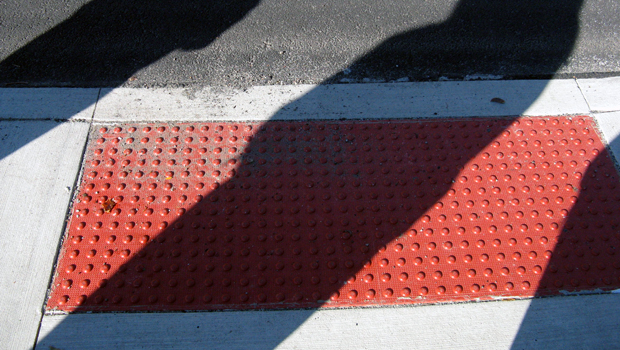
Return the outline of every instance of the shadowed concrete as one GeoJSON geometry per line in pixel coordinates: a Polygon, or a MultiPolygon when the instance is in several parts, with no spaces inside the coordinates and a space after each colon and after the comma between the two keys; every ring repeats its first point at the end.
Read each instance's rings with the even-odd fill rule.
{"type": "Polygon", "coordinates": [[[64,228],[64,220],[74,184],[80,168],[80,163],[89,124],[82,122],[26,121],[0,121],[0,139],[3,147],[9,148],[15,144],[21,144],[24,138],[32,141],[0,160],[0,221],[2,225],[0,232],[0,265],[2,269],[0,276],[0,330],[1,347],[8,349],[25,349],[34,345],[51,272],[60,238],[64,228]]]}
{"type": "MultiPolygon", "coordinates": [[[[273,84],[319,83],[351,65],[359,58],[391,37],[447,21],[457,6],[457,0],[424,1],[420,0],[370,1],[292,1],[264,0],[225,33],[218,33],[211,24],[189,26],[179,18],[176,29],[186,34],[177,37],[167,24],[196,1],[158,2],[157,7],[142,8],[134,1],[39,0],[26,2],[8,0],[0,9],[0,60],[4,60],[26,46],[54,55],[79,54],[85,61],[62,66],[54,74],[34,64],[33,57],[15,56],[2,69],[0,83],[95,85],[117,86],[133,75],[137,80],[126,82],[128,86],[149,86],[179,84],[231,86],[247,86],[273,84]],[[128,61],[105,66],[106,70],[97,75],[74,73],[89,65],[87,61],[105,63],[129,52],[128,61]],[[186,38],[195,38],[199,42],[210,36],[211,46],[187,45],[186,38]],[[69,35],[64,38],[58,30],[44,33],[65,20],[69,35]],[[127,44],[123,47],[114,46],[111,41],[121,39],[127,44]],[[166,21],[151,19],[161,11],[166,21]],[[124,22],[114,27],[113,22],[120,17],[124,22]]],[[[484,74],[523,77],[560,74],[567,78],[577,74],[617,73],[620,66],[620,18],[620,3],[613,1],[587,0],[580,11],[580,31],[572,51],[560,68],[556,67],[545,54],[553,55],[564,43],[560,39],[549,45],[549,34],[559,39],[574,29],[564,20],[570,17],[562,8],[572,2],[538,1],[534,7],[527,1],[482,1],[474,14],[479,18],[498,18],[495,22],[486,20],[482,22],[473,17],[461,23],[462,32],[454,32],[452,38],[434,38],[419,42],[417,51],[432,59],[422,63],[418,54],[414,64],[386,64],[402,50],[402,45],[383,46],[381,55],[376,56],[361,69],[353,68],[348,75],[337,77],[358,81],[368,79],[438,79],[445,76],[459,78],[484,74]],[[521,27],[501,34],[503,26],[510,26],[512,19],[504,17],[505,7],[511,7],[514,17],[521,27]],[[489,49],[501,52],[506,62],[500,65],[497,57],[489,53],[489,49]],[[518,15],[536,7],[537,14],[529,17],[518,15]],[[550,17],[542,29],[537,17],[550,17]],[[537,6],[547,3],[548,9],[537,6]],[[523,59],[515,60],[521,52],[523,59]]],[[[248,2],[233,2],[224,9],[223,18],[236,20],[252,5],[248,2]]],[[[190,23],[208,12],[184,12],[190,23]]]]}
{"type": "Polygon", "coordinates": [[[412,307],[332,310],[294,310],[290,311],[142,314],[84,314],[44,317],[40,335],[43,340],[37,345],[42,348],[83,349],[109,347],[132,349],[145,348],[172,349],[247,349],[250,343],[254,349],[445,349],[573,349],[607,348],[620,341],[620,295],[545,298],[536,301],[539,306],[526,332],[521,332],[515,341],[522,320],[532,301],[523,300],[412,307]],[[275,325],[301,324],[295,329],[275,327],[275,325]],[[78,333],[92,334],[88,337],[78,337],[78,333]],[[113,341],[107,335],[114,334],[113,341]]]}

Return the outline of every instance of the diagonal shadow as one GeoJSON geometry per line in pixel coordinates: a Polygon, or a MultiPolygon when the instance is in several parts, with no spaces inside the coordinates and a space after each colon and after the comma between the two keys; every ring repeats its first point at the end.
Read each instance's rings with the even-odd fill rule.
{"type": "Polygon", "coordinates": [[[84,5],[70,17],[44,34],[38,37],[3,60],[0,66],[3,82],[24,82],[31,85],[74,86],[113,86],[122,84],[140,70],[175,50],[196,50],[204,48],[213,42],[223,32],[238,22],[258,4],[258,0],[219,1],[187,0],[178,1],[166,0],[148,2],[139,0],[96,0],[84,5]]]}
{"type": "MultiPolygon", "coordinates": [[[[208,1],[198,0],[164,1],[120,0],[95,0],[83,6],[70,17],[10,55],[0,63],[0,80],[7,86],[61,86],[110,87],[120,85],[128,80],[139,70],[152,64],[175,50],[197,50],[208,46],[226,30],[237,23],[258,4],[259,0],[208,1]]],[[[0,160],[40,135],[34,133],[23,138],[12,147],[0,147],[0,160]]],[[[82,110],[95,103],[96,100],[75,101],[75,109],[82,110]]]]}
{"type": "MultiPolygon", "coordinates": [[[[95,0],[83,6],[71,16],[55,27],[41,35],[0,62],[0,81],[6,86],[116,86],[129,79],[139,70],[155,62],[174,50],[195,50],[208,46],[223,32],[238,22],[258,4],[258,0],[208,0],[152,1],[130,0],[95,0]]],[[[13,141],[0,145],[0,159],[4,159],[53,128],[54,123],[37,123],[36,127],[18,129],[21,137],[9,137],[15,131],[14,122],[0,121],[0,138],[13,141]]],[[[97,97],[91,99],[73,99],[74,103],[67,109],[77,112],[95,104],[97,97]]],[[[73,118],[73,113],[53,113],[53,115],[38,115],[35,117],[65,119],[73,118]]]]}
{"type": "MultiPolygon", "coordinates": [[[[241,253],[244,247],[234,245],[244,240],[240,226],[247,222],[257,228],[246,238],[260,243],[256,251],[276,257],[284,239],[294,239],[290,230],[279,234],[272,230],[261,230],[260,210],[293,210],[294,204],[277,201],[278,174],[303,173],[308,169],[301,161],[294,164],[277,161],[283,148],[320,149],[322,137],[343,138],[347,131],[331,128],[338,124],[326,122],[323,130],[290,129],[291,124],[274,122],[257,131],[248,146],[252,151],[231,159],[236,160],[230,178],[220,177],[219,187],[205,192],[204,199],[180,212],[180,216],[170,223],[157,238],[149,242],[115,274],[107,280],[107,286],[131,290],[142,283],[153,283],[158,255],[174,254],[160,250],[161,243],[179,238],[180,260],[195,250],[195,242],[224,241],[218,251],[201,249],[197,253],[204,266],[195,277],[204,284],[229,279],[234,288],[241,288],[242,274],[233,279],[214,269],[217,263],[224,264],[225,249],[241,253]],[[248,214],[223,202],[229,198],[238,201],[246,196],[257,203],[248,214]],[[203,229],[201,224],[210,225],[214,231],[203,229]],[[198,221],[197,231],[188,231],[198,221]],[[225,214],[207,217],[212,212],[225,214]]],[[[139,69],[177,48],[193,49],[205,46],[256,4],[247,2],[241,4],[244,9],[240,11],[234,5],[218,4],[214,12],[213,3],[189,2],[181,7],[187,11],[173,12],[176,20],[162,19],[161,12],[179,5],[165,2],[147,10],[138,3],[97,2],[92,3],[65,22],[2,62],[3,71],[22,79],[38,79],[39,75],[19,70],[23,67],[50,67],[48,77],[57,81],[110,81],[110,71],[120,84],[139,69]],[[92,8],[103,5],[126,9],[115,13],[83,36],[75,34],[77,28],[89,28],[97,11],[92,8]],[[145,43],[143,37],[133,34],[159,28],[145,43]],[[202,17],[196,15],[210,16],[217,24],[203,27],[202,17]],[[104,40],[101,45],[92,46],[91,39],[104,40]],[[178,29],[172,24],[193,23],[178,29]],[[96,54],[83,51],[84,46],[93,50],[96,54]],[[152,53],[141,57],[143,51],[152,53]],[[58,50],[47,50],[50,45],[58,50]]],[[[463,58],[482,57],[488,63],[478,68],[481,74],[501,74],[504,68],[539,62],[551,74],[561,66],[571,52],[577,35],[580,0],[567,1],[560,4],[549,1],[476,1],[462,0],[450,18],[443,23],[407,32],[391,38],[357,61],[350,69],[357,71],[387,70],[397,65],[420,71],[436,63],[457,71],[463,70],[463,58]],[[494,46],[478,45],[480,37],[493,37],[494,46]]],[[[400,213],[395,223],[379,234],[359,236],[357,244],[367,244],[371,248],[365,251],[358,249],[351,258],[342,256],[342,249],[316,259],[319,265],[327,265],[331,259],[341,263],[316,275],[299,276],[294,269],[295,257],[286,255],[279,261],[274,257],[266,268],[247,266],[256,273],[247,282],[257,287],[263,271],[270,271],[263,277],[275,283],[279,277],[286,283],[311,280],[316,277],[329,283],[319,285],[312,293],[302,292],[282,296],[265,296],[276,307],[286,307],[281,302],[300,297],[314,307],[321,306],[329,296],[334,296],[358,269],[384,247],[407,231],[448,189],[461,168],[501,133],[511,120],[507,119],[501,122],[480,121],[481,132],[468,142],[469,147],[458,147],[451,151],[438,151],[438,157],[422,165],[415,157],[407,158],[402,168],[406,171],[413,169],[426,175],[429,190],[401,200],[406,212],[400,213]],[[457,158],[451,167],[442,167],[441,154],[457,158]],[[285,268],[278,270],[280,262],[285,268]]],[[[339,174],[330,166],[338,155],[330,154],[332,163],[317,167],[337,175],[321,193],[323,197],[343,194],[343,200],[351,201],[358,196],[371,199],[377,193],[370,184],[390,177],[385,174],[339,174]],[[332,187],[339,182],[354,183],[356,177],[364,185],[358,192],[346,185],[339,191],[332,187]]],[[[404,144],[420,147],[423,153],[446,146],[433,141],[432,135],[451,132],[459,123],[445,122],[426,134],[430,147],[424,150],[417,135],[404,144]]],[[[292,322],[288,319],[277,326],[279,334],[261,345],[265,348],[274,348],[304,321],[292,322]]],[[[112,303],[116,294],[104,286],[88,296],[83,307],[91,302],[112,303]]],[[[578,199],[566,225],[567,231],[584,225],[578,199]]],[[[337,208],[331,205],[316,205],[316,222],[326,223],[337,208]]],[[[359,221],[373,222],[377,217],[370,202],[364,202],[359,221]]],[[[313,230],[307,229],[298,249],[311,251],[318,248],[311,238],[313,230]]],[[[49,344],[71,332],[62,324],[42,341],[49,344]]],[[[343,230],[339,228],[321,228],[322,239],[343,238],[343,230]]],[[[390,130],[402,139],[413,134],[404,127],[407,122],[395,122],[402,128],[390,130]]],[[[320,171],[307,176],[306,184],[320,185],[320,171]]],[[[350,147],[364,149],[364,138],[350,138],[350,147]]],[[[313,91],[300,101],[292,103],[288,108],[307,99],[320,101],[321,96],[313,91]]],[[[553,284],[552,272],[546,271],[543,280],[553,284]]],[[[379,133],[369,128],[366,135],[371,138],[379,133]]],[[[382,167],[395,173],[399,166],[382,167]]],[[[353,201],[339,207],[354,208],[353,201]]],[[[203,295],[203,302],[213,301],[203,295]]],[[[333,78],[344,77],[344,71],[333,78]]],[[[320,161],[319,155],[313,161],[320,161]]]]}
{"type": "MultiPolygon", "coordinates": [[[[575,184],[573,189],[558,193],[555,202],[565,198],[573,206],[565,213],[552,203],[546,215],[564,218],[562,233],[558,238],[552,251],[547,252],[551,257],[537,290],[537,295],[542,296],[557,294],[558,289],[564,295],[596,294],[618,288],[620,280],[620,222],[617,215],[620,199],[617,189],[620,184],[617,170],[614,166],[614,160],[607,148],[599,152],[587,148],[586,141],[590,137],[584,134],[575,136],[575,140],[584,141],[582,151],[599,153],[594,160],[588,162],[586,172],[574,172],[567,181],[575,184]]],[[[575,310],[549,308],[543,299],[533,299],[530,305],[513,343],[512,349],[558,348],[567,343],[565,339],[570,339],[571,348],[586,349],[597,347],[608,347],[618,341],[618,336],[614,329],[605,329],[596,324],[591,316],[584,315],[582,310],[577,317],[575,310]]],[[[619,141],[616,137],[608,149],[617,149],[619,141]]],[[[559,140],[568,140],[560,136],[559,140]]]]}

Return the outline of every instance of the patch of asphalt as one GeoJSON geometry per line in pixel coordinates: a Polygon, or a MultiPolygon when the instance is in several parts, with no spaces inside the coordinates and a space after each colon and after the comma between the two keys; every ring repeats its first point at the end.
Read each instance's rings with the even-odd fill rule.
{"type": "Polygon", "coordinates": [[[238,88],[265,85],[367,82],[464,80],[472,76],[495,76],[504,79],[589,78],[620,75],[620,42],[616,39],[620,29],[620,20],[614,15],[620,11],[620,3],[611,1],[569,0],[559,4],[528,0],[518,2],[498,1],[443,0],[431,2],[421,0],[312,2],[265,0],[241,0],[204,3],[198,0],[164,1],[145,7],[140,1],[96,0],[38,0],[26,3],[8,0],[0,10],[0,86],[109,87],[145,87],[228,86],[238,88]]]}

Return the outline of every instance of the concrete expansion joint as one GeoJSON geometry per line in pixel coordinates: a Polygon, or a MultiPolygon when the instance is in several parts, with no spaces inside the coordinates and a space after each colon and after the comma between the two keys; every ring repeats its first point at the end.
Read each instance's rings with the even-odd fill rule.
{"type": "Polygon", "coordinates": [[[589,114],[609,114],[616,113],[620,112],[620,109],[612,109],[610,110],[594,110],[589,114]]]}

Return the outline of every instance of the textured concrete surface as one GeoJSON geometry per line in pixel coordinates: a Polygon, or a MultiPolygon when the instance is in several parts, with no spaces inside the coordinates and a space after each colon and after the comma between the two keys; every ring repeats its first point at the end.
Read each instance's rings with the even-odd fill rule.
{"type": "Polygon", "coordinates": [[[560,297],[544,299],[439,305],[434,306],[335,310],[303,310],[260,312],[238,312],[143,314],[90,314],[47,316],[43,318],[38,348],[91,349],[106,347],[132,349],[147,348],[170,349],[246,349],[250,347],[257,349],[509,349],[585,349],[614,347],[620,340],[620,294],[573,297],[560,297]],[[525,331],[520,330],[521,323],[532,301],[539,304],[535,315],[529,315],[532,320],[525,331]],[[306,321],[296,329],[288,329],[287,324],[299,324],[301,319],[306,321]]]}
{"type": "Polygon", "coordinates": [[[30,89],[6,88],[0,90],[0,119],[16,119],[61,120],[91,120],[100,89],[94,88],[90,89],[76,88],[50,88],[30,89]]]}
{"type": "Polygon", "coordinates": [[[257,120],[290,119],[295,120],[352,118],[358,119],[377,118],[416,118],[486,116],[553,115],[589,113],[588,106],[574,79],[561,80],[489,81],[453,82],[418,82],[414,83],[260,86],[242,90],[227,88],[173,88],[139,89],[127,88],[103,89],[94,120],[115,122],[161,120],[196,121],[205,120],[257,120]],[[492,98],[501,98],[505,103],[492,102],[492,98]]]}
{"type": "Polygon", "coordinates": [[[579,79],[578,82],[589,105],[592,111],[599,112],[605,112],[620,111],[620,77],[610,77],[612,78],[598,79],[579,79]]]}
{"type": "Polygon", "coordinates": [[[620,159],[620,112],[611,112],[607,113],[598,113],[594,115],[598,123],[601,132],[604,138],[612,152],[615,157],[617,164],[620,159]]]}
{"type": "Polygon", "coordinates": [[[0,265],[2,269],[0,276],[0,328],[1,349],[26,349],[34,345],[57,249],[64,226],[64,220],[74,184],[78,173],[89,124],[81,122],[27,121],[0,121],[0,136],[3,150],[12,148],[13,152],[4,152],[0,162],[0,232],[0,265]],[[32,140],[23,146],[22,138],[32,140]]]}

